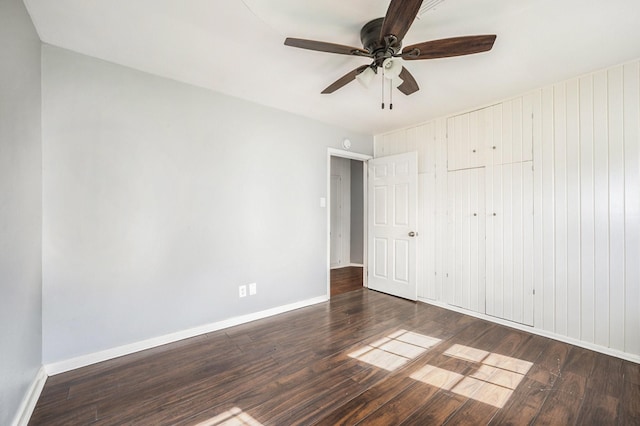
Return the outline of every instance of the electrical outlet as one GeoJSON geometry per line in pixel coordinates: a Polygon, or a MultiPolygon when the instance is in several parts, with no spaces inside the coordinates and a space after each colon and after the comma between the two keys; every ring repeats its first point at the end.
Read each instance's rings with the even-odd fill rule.
{"type": "Polygon", "coordinates": [[[250,283],[249,286],[249,295],[255,295],[257,292],[257,283],[250,283]]]}
{"type": "Polygon", "coordinates": [[[240,286],[239,287],[239,297],[242,298],[247,296],[247,289],[246,285],[242,285],[240,286]]]}

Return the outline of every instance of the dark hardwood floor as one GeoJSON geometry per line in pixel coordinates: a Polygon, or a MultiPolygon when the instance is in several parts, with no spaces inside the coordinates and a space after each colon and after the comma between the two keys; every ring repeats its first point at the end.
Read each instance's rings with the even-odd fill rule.
{"type": "Polygon", "coordinates": [[[360,289],[363,287],[363,267],[357,267],[352,266],[333,269],[330,270],[330,295],[331,297],[352,291],[360,289]]]}
{"type": "Polygon", "coordinates": [[[30,425],[295,425],[377,424],[382,425],[492,424],[619,425],[640,425],[640,365],[421,303],[410,302],[361,288],[335,297],[328,302],[97,364],[49,378],[34,411],[30,425]]]}

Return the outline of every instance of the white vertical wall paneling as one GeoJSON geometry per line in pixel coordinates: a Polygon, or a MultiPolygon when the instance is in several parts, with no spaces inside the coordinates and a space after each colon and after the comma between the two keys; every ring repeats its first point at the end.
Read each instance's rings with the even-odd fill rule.
{"type": "Polygon", "coordinates": [[[448,153],[447,157],[448,163],[448,170],[457,170],[471,167],[471,151],[469,137],[469,114],[465,114],[447,119],[448,133],[448,153]]]}
{"type": "MultiPolygon", "coordinates": [[[[514,321],[523,323],[524,299],[524,272],[523,268],[524,234],[524,199],[523,195],[525,191],[532,193],[533,187],[524,187],[524,173],[531,173],[531,165],[519,162],[510,165],[512,176],[512,184],[511,195],[512,199],[511,206],[512,207],[510,216],[511,227],[510,231],[511,235],[510,242],[511,248],[509,252],[511,257],[509,264],[510,275],[508,279],[512,282],[511,291],[510,302],[506,309],[508,318],[514,321]]],[[[528,214],[532,216],[532,205],[529,209],[528,214]]],[[[529,301],[533,302],[530,297],[529,301]]]]}
{"type": "Polygon", "coordinates": [[[383,135],[381,138],[380,148],[379,152],[380,151],[378,156],[385,156],[392,155],[390,152],[390,145],[391,139],[389,135],[383,135]]]}
{"type": "Polygon", "coordinates": [[[458,167],[457,160],[461,155],[461,149],[459,146],[463,140],[463,136],[461,131],[462,125],[462,117],[454,117],[447,120],[448,132],[448,151],[447,156],[448,166],[448,170],[456,170],[458,167]]]}
{"type": "Polygon", "coordinates": [[[443,299],[446,303],[455,304],[455,285],[457,265],[461,261],[456,257],[455,248],[460,244],[457,240],[458,234],[456,231],[456,224],[460,221],[459,217],[459,213],[456,207],[460,204],[456,202],[457,186],[457,175],[448,171],[447,176],[447,231],[444,240],[446,247],[447,254],[445,259],[446,267],[445,278],[443,282],[443,299]]]}
{"type": "Polygon", "coordinates": [[[513,119],[514,119],[512,107],[514,101],[508,101],[496,106],[493,108],[503,113],[497,118],[501,121],[496,124],[497,133],[501,133],[502,137],[502,141],[498,144],[494,143],[491,145],[496,146],[494,155],[498,157],[493,160],[493,165],[510,163],[514,161],[513,156],[513,150],[512,146],[513,142],[513,119]]]}
{"type": "Polygon", "coordinates": [[[423,195],[418,197],[417,203],[418,207],[418,216],[417,221],[418,237],[416,241],[417,247],[417,257],[418,261],[416,267],[417,293],[418,297],[426,297],[427,281],[427,271],[431,262],[427,241],[427,231],[426,226],[428,213],[426,209],[428,193],[428,174],[418,174],[418,194],[423,195]]]}
{"type": "MultiPolygon", "coordinates": [[[[487,168],[485,172],[485,211],[479,213],[485,222],[485,275],[487,284],[485,288],[485,312],[500,316],[495,313],[501,311],[501,280],[502,276],[501,270],[502,255],[496,249],[502,246],[496,243],[495,236],[498,231],[495,227],[497,222],[486,219],[494,211],[497,200],[493,198],[501,196],[501,180],[496,176],[493,168],[487,168]]],[[[485,118],[484,135],[483,143],[486,148],[486,158],[493,164],[499,163],[502,155],[502,105],[498,104],[490,108],[485,118]]]]}
{"type": "Polygon", "coordinates": [[[457,237],[456,251],[455,255],[459,260],[456,270],[455,297],[455,301],[458,306],[470,308],[470,302],[469,302],[471,250],[470,239],[470,222],[469,218],[470,212],[470,199],[469,195],[470,177],[468,171],[464,171],[459,174],[457,181],[455,197],[457,201],[458,219],[455,224],[457,237]]]}
{"type": "Polygon", "coordinates": [[[593,79],[594,91],[594,187],[595,253],[595,333],[594,337],[595,343],[607,347],[609,346],[609,197],[608,193],[609,187],[609,174],[608,117],[607,72],[603,71],[595,74],[593,79]]]}
{"type": "Polygon", "coordinates": [[[419,133],[419,127],[413,127],[406,130],[406,139],[405,152],[411,152],[415,151],[418,152],[418,173],[421,173],[420,164],[420,147],[424,152],[424,145],[420,145],[419,143],[421,139],[419,133]]]}
{"type": "Polygon", "coordinates": [[[542,137],[540,141],[542,145],[542,156],[540,164],[542,171],[542,199],[541,212],[543,216],[542,233],[542,254],[543,258],[542,275],[543,297],[543,329],[555,332],[555,219],[554,214],[555,210],[554,187],[554,144],[553,138],[554,134],[553,117],[553,87],[547,87],[542,90],[542,137]]]}
{"type": "Polygon", "coordinates": [[[625,205],[625,310],[624,328],[625,336],[625,351],[629,353],[640,354],[640,263],[637,259],[640,259],[640,70],[639,61],[624,66],[624,113],[625,205]]]}
{"type": "Polygon", "coordinates": [[[566,83],[566,158],[567,174],[566,178],[567,188],[567,295],[568,299],[567,312],[567,335],[575,339],[580,339],[581,313],[581,293],[580,278],[581,274],[580,253],[581,242],[580,235],[581,230],[580,205],[580,179],[580,136],[578,79],[572,79],[566,83]]]}
{"type": "Polygon", "coordinates": [[[445,120],[447,128],[446,132],[447,144],[447,153],[446,157],[447,165],[447,170],[454,170],[456,166],[455,161],[455,151],[456,139],[455,141],[456,133],[456,117],[452,117],[445,120]]]}
{"type": "Polygon", "coordinates": [[[592,343],[594,342],[595,325],[595,244],[594,165],[594,132],[593,109],[593,77],[589,75],[579,79],[579,85],[580,159],[580,228],[581,294],[580,304],[581,308],[581,340],[592,343]]]}
{"type": "Polygon", "coordinates": [[[464,278],[468,277],[469,286],[466,285],[466,280],[463,285],[465,296],[465,302],[470,309],[478,312],[478,284],[480,279],[479,275],[480,271],[477,253],[479,249],[478,214],[477,210],[478,202],[478,193],[472,189],[473,185],[472,181],[473,169],[469,175],[468,186],[468,206],[466,211],[468,219],[465,229],[468,233],[468,240],[469,248],[468,255],[469,263],[468,274],[464,278]]]}
{"type": "Polygon", "coordinates": [[[436,212],[435,208],[436,192],[436,184],[437,186],[435,164],[436,158],[435,133],[435,126],[432,122],[428,124],[418,127],[421,143],[425,147],[422,161],[425,179],[425,191],[423,194],[426,200],[424,207],[426,213],[422,216],[425,222],[421,232],[420,237],[425,248],[426,262],[426,266],[424,270],[425,278],[424,282],[425,288],[423,292],[424,297],[435,299],[436,295],[435,291],[436,271],[436,252],[437,248],[436,229],[436,212]]]}
{"type": "Polygon", "coordinates": [[[536,101],[539,97],[540,91],[536,91],[525,95],[522,99],[522,161],[529,161],[533,160],[533,138],[534,132],[533,127],[534,105],[536,105],[536,101]]]}
{"type": "Polygon", "coordinates": [[[482,133],[479,128],[483,121],[481,115],[484,116],[484,111],[478,110],[468,114],[469,119],[468,132],[467,130],[468,146],[467,150],[469,157],[469,162],[462,168],[479,167],[483,165],[483,163],[479,158],[483,145],[480,137],[482,133]]]}
{"type": "Polygon", "coordinates": [[[474,200],[475,204],[471,207],[475,215],[469,216],[476,223],[474,236],[477,249],[472,255],[477,259],[477,278],[473,290],[476,297],[476,302],[471,308],[477,312],[485,313],[486,291],[486,222],[483,218],[486,213],[485,199],[484,195],[485,191],[485,168],[472,169],[472,185],[471,190],[474,195],[474,200]]]}
{"type": "Polygon", "coordinates": [[[398,137],[394,138],[395,152],[397,154],[409,152],[408,147],[407,130],[401,130],[393,134],[398,137]]]}
{"type": "MultiPolygon", "coordinates": [[[[429,177],[429,187],[430,189],[427,208],[428,212],[426,217],[428,221],[427,226],[427,234],[423,237],[428,238],[429,252],[429,268],[427,271],[427,278],[428,294],[430,298],[435,300],[436,296],[436,290],[437,267],[436,263],[437,259],[438,242],[437,235],[437,207],[436,203],[437,197],[437,190],[438,183],[436,171],[437,151],[438,147],[436,141],[436,123],[432,122],[422,127],[422,137],[427,148],[426,152],[426,156],[424,160],[425,170],[429,177]]],[[[446,203],[439,207],[446,209],[446,203]]]]}
{"type": "Polygon", "coordinates": [[[453,183],[453,192],[450,197],[454,200],[449,214],[454,211],[454,221],[451,223],[453,231],[451,238],[454,244],[450,257],[454,262],[454,268],[448,272],[453,279],[452,283],[454,288],[452,303],[458,306],[464,306],[462,293],[463,281],[464,281],[463,272],[463,266],[469,261],[466,257],[466,252],[462,251],[462,247],[466,247],[464,239],[464,227],[467,221],[464,215],[465,188],[464,173],[449,174],[449,181],[453,183]]]}
{"type": "Polygon", "coordinates": [[[625,255],[624,250],[625,246],[624,191],[624,152],[623,67],[619,66],[608,71],[608,122],[609,170],[609,288],[610,292],[609,307],[610,316],[609,333],[609,347],[619,350],[624,350],[624,322],[625,294],[624,287],[625,255]]]}
{"type": "Polygon", "coordinates": [[[487,171],[488,180],[491,179],[491,183],[487,185],[487,193],[491,193],[491,206],[487,205],[487,211],[486,215],[488,224],[487,228],[491,227],[491,233],[487,235],[487,251],[491,251],[490,260],[487,256],[487,269],[491,271],[490,282],[488,273],[487,304],[487,313],[494,316],[502,318],[504,317],[504,244],[503,232],[504,228],[504,217],[502,210],[504,195],[502,169],[497,166],[492,166],[487,171]],[[491,311],[488,310],[491,305],[491,311]]]}
{"type": "Polygon", "coordinates": [[[383,148],[384,152],[384,156],[394,155],[398,153],[398,142],[402,137],[401,135],[405,133],[404,131],[398,131],[391,133],[384,136],[384,146],[383,148]]]}
{"type": "Polygon", "coordinates": [[[486,232],[485,256],[486,268],[485,274],[486,278],[486,287],[485,292],[486,296],[485,311],[487,314],[499,317],[502,306],[496,292],[501,286],[501,265],[502,259],[501,254],[497,250],[495,235],[500,231],[494,227],[497,227],[497,221],[492,219],[496,204],[499,203],[500,189],[500,185],[495,182],[500,179],[496,175],[496,168],[492,166],[486,168],[485,178],[485,195],[486,199],[485,204],[486,209],[484,217],[486,222],[485,228],[486,232]]]}
{"type": "Polygon", "coordinates": [[[380,157],[384,155],[383,152],[382,148],[384,144],[384,136],[382,135],[377,135],[375,136],[374,137],[374,150],[373,148],[374,156],[375,158],[380,157]]]}
{"type": "Polygon", "coordinates": [[[554,211],[555,227],[554,231],[555,255],[555,331],[563,335],[567,335],[567,313],[568,305],[567,282],[567,187],[566,178],[567,174],[566,163],[566,90],[565,83],[561,83],[554,86],[553,121],[554,134],[553,138],[554,154],[554,184],[553,188],[555,213],[554,211]]]}
{"type": "Polygon", "coordinates": [[[471,162],[470,155],[471,151],[469,137],[469,115],[463,115],[455,119],[456,124],[455,127],[455,137],[451,140],[456,142],[455,147],[455,152],[454,157],[456,166],[455,169],[465,168],[470,167],[471,162]]]}
{"type": "Polygon", "coordinates": [[[503,163],[503,158],[505,138],[503,124],[503,117],[504,107],[500,103],[492,108],[493,112],[492,116],[491,137],[488,141],[487,148],[487,152],[491,153],[491,164],[495,165],[503,163]]]}
{"type": "Polygon", "coordinates": [[[558,83],[484,109],[437,120],[424,125],[376,138],[376,155],[394,153],[401,149],[417,149],[420,158],[421,186],[423,230],[434,233],[424,244],[424,287],[422,297],[482,311],[480,289],[484,292],[487,313],[527,324],[560,335],[640,356],[640,242],[640,62],[634,62],[558,83]],[[484,219],[486,242],[480,245],[481,221],[471,222],[471,214],[481,197],[487,204],[484,219]],[[482,176],[471,177],[486,165],[484,191],[474,187],[482,176]],[[483,246],[486,251],[485,278],[482,274],[481,261],[475,257],[483,246]],[[485,155],[474,156],[472,151],[480,146],[485,155]],[[502,213],[493,218],[493,208],[502,213]],[[528,294],[533,303],[525,301],[528,294]]]}
{"type": "Polygon", "coordinates": [[[521,165],[517,166],[510,164],[501,168],[503,192],[501,211],[496,213],[502,215],[502,226],[503,265],[503,309],[502,318],[513,319],[513,289],[517,284],[513,279],[513,238],[514,232],[520,232],[513,229],[513,211],[514,203],[518,201],[513,199],[513,187],[521,184],[521,180],[513,173],[514,167],[520,169],[521,165]]]}
{"type": "Polygon", "coordinates": [[[542,119],[542,90],[536,90],[532,100],[532,112],[533,116],[532,127],[532,153],[534,165],[534,190],[533,194],[534,210],[534,227],[533,231],[534,243],[533,253],[534,263],[534,281],[535,297],[534,324],[537,328],[544,329],[544,241],[543,237],[544,233],[543,196],[543,180],[542,119]]]}
{"type": "Polygon", "coordinates": [[[534,169],[533,162],[530,161],[523,164],[522,177],[523,181],[522,204],[522,272],[523,276],[522,281],[522,323],[534,326],[535,296],[533,293],[534,285],[534,179],[534,169]]]}
{"type": "Polygon", "coordinates": [[[533,250],[533,177],[532,162],[521,162],[487,167],[487,176],[486,195],[487,204],[486,227],[486,245],[487,249],[486,260],[486,314],[531,325],[533,321],[533,258],[531,254],[533,250]]]}
{"type": "Polygon", "coordinates": [[[435,164],[436,172],[436,198],[435,202],[436,226],[435,235],[436,233],[435,286],[435,294],[436,300],[443,300],[443,286],[445,282],[446,266],[446,257],[447,215],[447,147],[448,143],[447,136],[447,119],[440,119],[435,121],[434,139],[433,142],[436,147],[436,160],[435,164]]]}
{"type": "MultiPolygon", "coordinates": [[[[513,140],[511,146],[511,156],[513,162],[517,162],[526,161],[523,157],[523,120],[525,120],[523,113],[523,102],[522,98],[517,98],[512,101],[512,136],[513,140]]],[[[527,121],[531,121],[530,114],[526,119],[527,121]]]]}
{"type": "MultiPolygon", "coordinates": [[[[480,254],[485,252],[484,214],[484,209],[482,209],[484,196],[484,189],[482,186],[474,187],[474,182],[471,180],[469,195],[469,218],[470,250],[469,254],[470,260],[470,278],[469,305],[471,309],[477,312],[485,312],[485,288],[484,284],[485,270],[485,258],[480,254]]],[[[476,169],[471,171],[471,179],[475,179],[474,175],[484,178],[484,169],[476,169]]]]}

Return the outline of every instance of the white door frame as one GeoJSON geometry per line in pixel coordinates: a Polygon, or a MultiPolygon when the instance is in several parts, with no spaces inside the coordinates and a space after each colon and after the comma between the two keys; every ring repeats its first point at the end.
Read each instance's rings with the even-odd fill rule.
{"type": "Polygon", "coordinates": [[[363,162],[363,210],[364,214],[363,221],[363,286],[367,288],[367,268],[368,256],[367,249],[368,237],[367,208],[368,168],[367,161],[373,158],[374,156],[332,148],[328,148],[327,153],[327,178],[326,186],[327,190],[326,205],[327,214],[326,218],[327,224],[326,244],[327,248],[326,259],[327,283],[327,298],[330,298],[330,264],[331,260],[330,256],[331,242],[330,238],[331,228],[331,207],[330,203],[331,171],[331,157],[338,157],[361,161],[363,162]]]}

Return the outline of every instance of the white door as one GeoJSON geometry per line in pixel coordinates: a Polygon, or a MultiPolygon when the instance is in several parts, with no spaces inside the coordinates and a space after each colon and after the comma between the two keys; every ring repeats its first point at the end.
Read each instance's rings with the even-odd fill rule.
{"type": "Polygon", "coordinates": [[[417,300],[416,258],[417,218],[417,152],[378,158],[369,161],[368,207],[368,270],[369,275],[368,288],[412,300],[417,300]]]}
{"type": "Polygon", "coordinates": [[[342,214],[342,181],[340,176],[336,175],[331,175],[330,200],[330,241],[331,245],[330,250],[330,267],[336,267],[340,265],[342,257],[342,237],[341,232],[342,228],[341,224],[342,214]]]}

